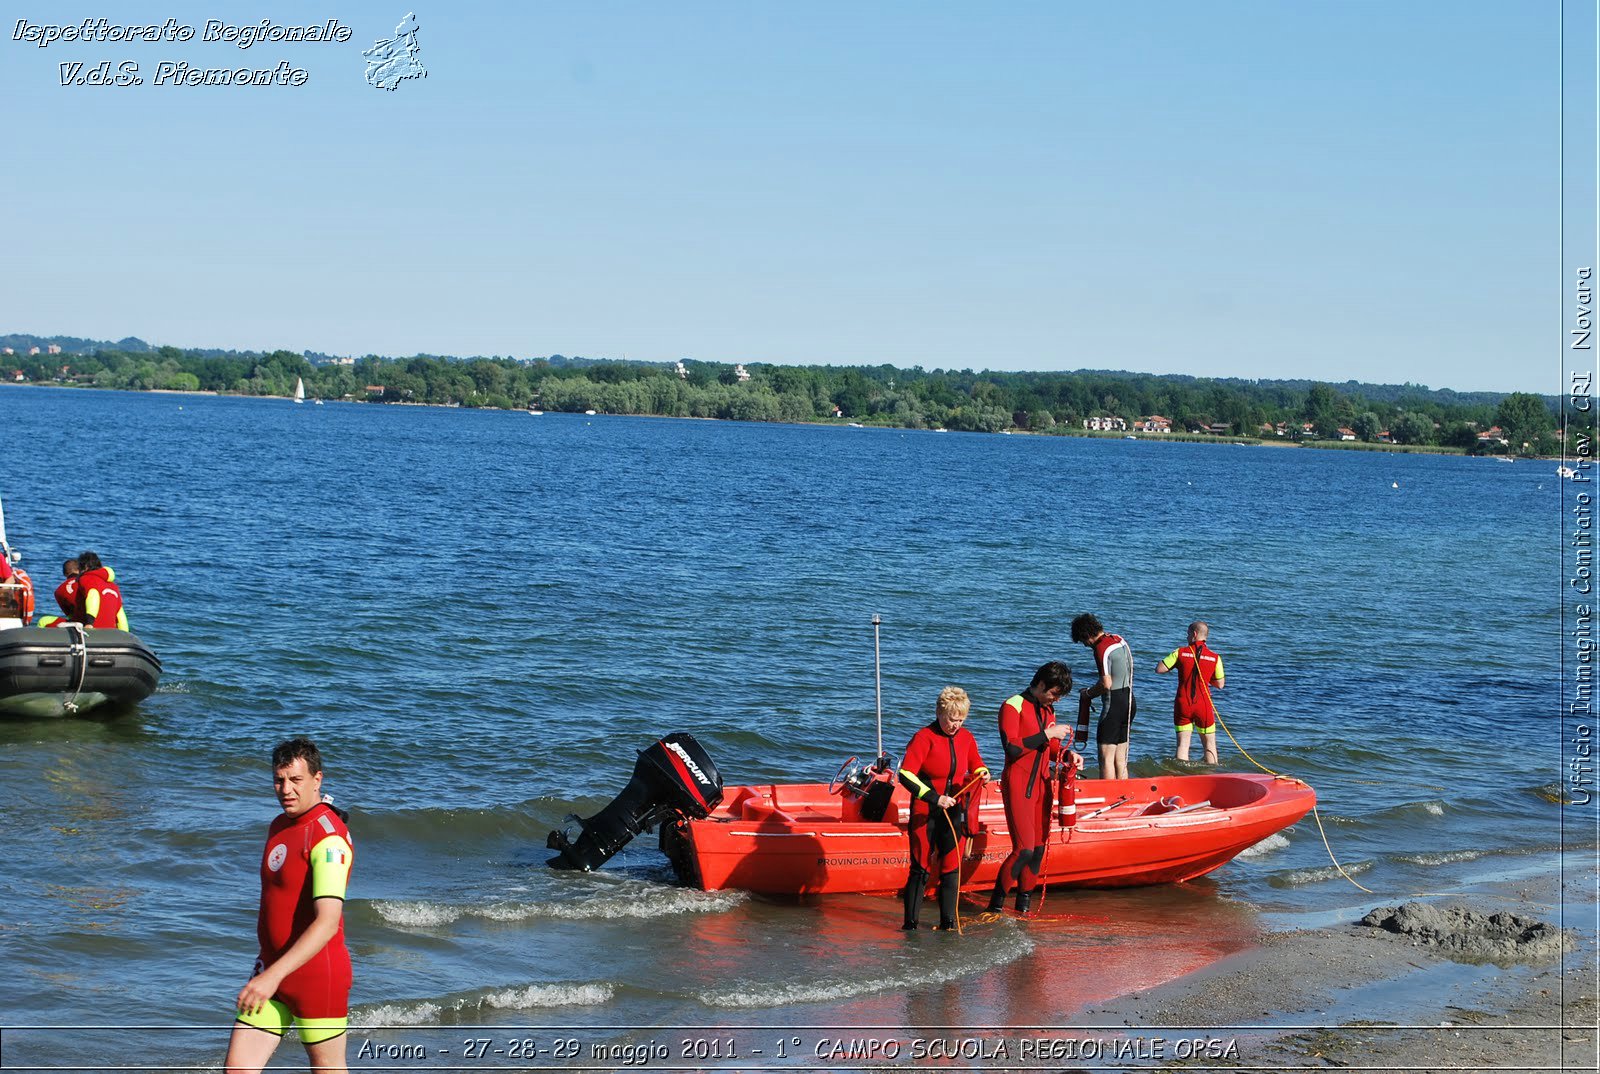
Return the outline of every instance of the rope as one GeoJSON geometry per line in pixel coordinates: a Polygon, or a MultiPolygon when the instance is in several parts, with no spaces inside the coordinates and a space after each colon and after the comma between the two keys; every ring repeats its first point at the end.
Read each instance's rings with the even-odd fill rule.
{"type": "Polygon", "coordinates": [[[67,628],[71,641],[69,655],[77,660],[77,681],[73,684],[71,696],[63,702],[63,711],[69,714],[76,714],[78,710],[76,702],[85,680],[88,663],[87,650],[87,638],[84,626],[76,622],[67,624],[67,628]]]}
{"type": "MultiPolygon", "coordinates": [[[[959,879],[960,860],[962,856],[962,837],[955,829],[947,810],[940,810],[949,828],[957,850],[957,867],[959,879]]],[[[973,775],[966,784],[951,797],[958,800],[979,784],[983,777],[979,775],[973,775]]],[[[964,936],[964,931],[961,920],[959,882],[955,904],[955,920],[958,936],[964,936]]],[[[942,874],[940,880],[942,886],[942,874]]]]}
{"type": "MultiPolygon", "coordinates": [[[[1380,894],[1354,880],[1338,860],[1333,852],[1319,813],[1317,806],[1313,805],[1311,811],[1330,860],[1340,874],[1356,888],[1368,894],[1376,895],[1380,894]]],[[[1303,783],[1304,781],[1274,771],[1261,764],[1248,754],[1232,735],[1218,711],[1216,715],[1217,721],[1238,750],[1242,754],[1261,770],[1278,778],[1303,783]]],[[[1414,892],[1404,897],[1460,896],[1468,893],[1457,891],[1442,891],[1438,892],[1414,892]]],[[[1491,896],[1497,898],[1508,898],[1504,896],[1491,896]]]]}

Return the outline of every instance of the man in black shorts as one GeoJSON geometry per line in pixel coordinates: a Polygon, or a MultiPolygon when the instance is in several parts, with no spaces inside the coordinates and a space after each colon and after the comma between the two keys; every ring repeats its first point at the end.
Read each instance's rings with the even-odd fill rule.
{"type": "Polygon", "coordinates": [[[1122,637],[1105,632],[1101,623],[1094,615],[1086,613],[1074,618],[1071,624],[1071,639],[1091,649],[1095,658],[1098,681],[1080,691],[1080,711],[1086,711],[1093,698],[1104,696],[1105,700],[1096,736],[1102,779],[1126,779],[1129,735],[1137,708],[1132,689],[1133,660],[1130,647],[1122,637]]]}

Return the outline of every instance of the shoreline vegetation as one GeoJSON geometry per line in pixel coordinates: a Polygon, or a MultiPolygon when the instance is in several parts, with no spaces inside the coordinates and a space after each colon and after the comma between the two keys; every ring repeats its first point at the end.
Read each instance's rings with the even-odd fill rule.
{"type": "MultiPolygon", "coordinates": [[[[1563,457],[1576,457],[1585,429],[1558,430],[1559,399],[1526,393],[1464,393],[1415,385],[1331,384],[1302,380],[1251,380],[1084,370],[1068,372],[1010,372],[859,366],[796,366],[708,363],[686,359],[671,363],[593,360],[556,355],[535,359],[440,357],[338,359],[285,351],[257,354],[153,348],[132,338],[80,352],[5,354],[0,367],[8,384],[289,398],[300,380],[309,398],[370,403],[820,424],[1263,445],[1295,445],[1328,449],[1563,457]]],[[[0,335],[0,343],[44,338],[0,335]]]]}

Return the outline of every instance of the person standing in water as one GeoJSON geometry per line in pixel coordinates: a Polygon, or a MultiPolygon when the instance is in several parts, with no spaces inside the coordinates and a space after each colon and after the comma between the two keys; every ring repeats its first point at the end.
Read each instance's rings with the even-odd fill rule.
{"type": "Polygon", "coordinates": [[[990,778],[972,733],[964,728],[971,702],[965,690],[949,685],[938,694],[935,720],[917,731],[908,745],[897,779],[913,796],[907,831],[910,848],[910,873],[904,893],[904,930],[917,929],[920,909],[930,877],[939,877],[940,930],[955,929],[959,888],[960,842],[965,824],[957,809],[957,793],[975,778],[986,784],[990,778]]]}
{"type": "Polygon", "coordinates": [[[1008,893],[1015,892],[1015,910],[1025,912],[1031,908],[1032,894],[1038,884],[1045,853],[1052,795],[1049,765],[1063,752],[1062,740],[1071,733],[1068,725],[1055,723],[1054,704],[1073,687],[1070,669],[1058,661],[1050,661],[1038,668],[1027,690],[1006,700],[999,711],[999,729],[1006,761],[1000,784],[1012,849],[1001,865],[988,907],[992,913],[1000,910],[1008,893]]]}
{"type": "Polygon", "coordinates": [[[1203,621],[1196,621],[1188,627],[1188,644],[1172,652],[1156,666],[1157,674],[1164,674],[1177,669],[1178,686],[1174,702],[1174,721],[1176,737],[1176,759],[1188,761],[1192,732],[1199,731],[1205,763],[1215,765],[1219,760],[1215,734],[1217,711],[1210,691],[1224,688],[1224,670],[1221,656],[1206,645],[1210,627],[1203,621]]]}
{"type": "Polygon", "coordinates": [[[344,937],[342,910],[354,853],[345,819],[321,796],[322,760],[315,743],[300,736],[277,745],[272,754],[273,787],[282,811],[270,826],[260,868],[261,896],[257,927],[259,952],[254,974],[236,996],[236,1018],[225,1061],[227,1074],[260,1074],[288,1027],[294,1023],[313,1070],[326,1074],[346,1073],[348,999],[353,975],[344,937]]]}

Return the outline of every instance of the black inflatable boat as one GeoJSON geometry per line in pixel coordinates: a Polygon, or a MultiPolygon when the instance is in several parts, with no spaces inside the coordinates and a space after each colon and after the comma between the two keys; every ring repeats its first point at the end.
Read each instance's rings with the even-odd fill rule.
{"type": "Polygon", "coordinates": [[[129,706],[151,695],[159,683],[162,666],[155,654],[135,636],[122,630],[71,628],[47,629],[22,627],[0,630],[0,715],[46,717],[80,713],[104,705],[129,706]]]}

